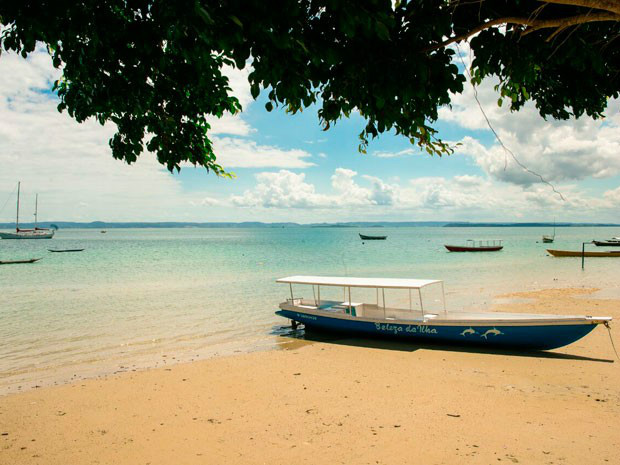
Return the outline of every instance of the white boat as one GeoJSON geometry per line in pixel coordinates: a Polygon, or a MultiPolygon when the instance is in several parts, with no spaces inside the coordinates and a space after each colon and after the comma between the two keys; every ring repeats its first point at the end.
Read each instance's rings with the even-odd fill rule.
{"type": "Polygon", "coordinates": [[[542,242],[545,243],[553,243],[555,238],[556,227],[555,223],[555,219],[554,218],[553,234],[551,235],[543,235],[542,238],[542,242]]]}
{"type": "Polygon", "coordinates": [[[445,306],[445,297],[442,281],[435,280],[310,276],[292,276],[276,280],[290,286],[290,298],[280,304],[276,314],[292,320],[294,328],[299,322],[308,328],[336,331],[350,335],[379,335],[412,340],[538,350],[552,349],[569,344],[585,336],[599,324],[609,325],[612,317],[576,316],[516,313],[448,311],[445,306]],[[386,306],[386,290],[392,291],[398,289],[408,295],[409,305],[386,306]],[[321,286],[342,288],[342,300],[321,300],[321,286]],[[425,305],[422,291],[434,285],[439,298],[432,301],[436,309],[425,305]],[[375,302],[355,302],[351,291],[368,296],[369,292],[358,291],[362,289],[375,289],[375,302]],[[313,299],[298,297],[293,291],[293,285],[312,286],[313,299]]]}
{"type": "Polygon", "coordinates": [[[0,232],[0,239],[51,239],[54,235],[54,230],[43,228],[37,228],[38,214],[38,194],[36,195],[35,206],[35,225],[33,229],[20,229],[19,226],[20,193],[20,184],[18,181],[16,224],[15,232],[0,232]]]}

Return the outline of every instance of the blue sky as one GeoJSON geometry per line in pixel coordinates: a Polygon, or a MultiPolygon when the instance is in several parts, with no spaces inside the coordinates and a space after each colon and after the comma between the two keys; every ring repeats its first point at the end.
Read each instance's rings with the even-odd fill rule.
{"type": "Polygon", "coordinates": [[[520,167],[504,152],[488,129],[469,85],[463,94],[454,96],[452,108],[442,108],[436,126],[442,139],[462,143],[453,156],[432,157],[412,146],[405,138],[388,133],[371,142],[366,155],[358,153],[358,135],[365,123],[358,114],[340,121],[328,131],[322,131],[314,107],[292,116],[279,109],[269,113],[264,108],[265,99],[251,100],[246,79],[248,70],[227,70],[233,89],[245,108],[242,114],[213,121],[212,136],[220,162],[237,176],[235,180],[220,179],[188,165],[178,174],[171,174],[157,164],[152,154],[144,153],[137,164],[129,166],[112,158],[107,142],[115,130],[113,125],[101,126],[91,120],[81,125],[56,111],[57,100],[48,90],[59,74],[44,51],[39,49],[26,60],[14,55],[2,54],[0,67],[0,208],[10,199],[0,213],[0,221],[12,221],[14,214],[12,195],[18,180],[22,181],[25,218],[37,192],[41,201],[40,217],[44,220],[103,221],[294,221],[298,222],[375,220],[410,221],[422,220],[553,221],[620,221],[617,205],[620,198],[620,104],[611,100],[607,120],[543,121],[531,105],[517,114],[497,106],[492,82],[484,82],[478,90],[479,98],[493,126],[521,162],[553,183],[565,199],[520,167]]]}

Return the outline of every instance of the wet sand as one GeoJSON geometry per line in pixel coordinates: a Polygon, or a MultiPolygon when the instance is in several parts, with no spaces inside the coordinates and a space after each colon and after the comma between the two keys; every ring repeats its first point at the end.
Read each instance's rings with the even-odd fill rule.
{"type": "MultiPolygon", "coordinates": [[[[319,342],[282,338],[281,350],[217,358],[163,368],[122,374],[0,397],[0,464],[296,464],[403,464],[504,463],[549,464],[620,463],[620,362],[616,361],[606,329],[601,326],[580,341],[561,349],[544,353],[487,352],[442,346],[418,346],[375,340],[333,339],[319,342]]],[[[564,289],[510,295],[496,310],[613,316],[612,335],[620,344],[620,301],[596,299],[594,290],[564,289]]]]}

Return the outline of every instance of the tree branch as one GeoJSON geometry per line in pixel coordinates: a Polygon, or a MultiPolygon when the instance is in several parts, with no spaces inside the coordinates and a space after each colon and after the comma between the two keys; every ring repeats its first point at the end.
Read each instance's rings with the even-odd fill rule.
{"type": "Polygon", "coordinates": [[[443,48],[453,43],[462,41],[484,30],[500,25],[511,24],[521,25],[528,27],[523,32],[524,35],[537,30],[549,28],[565,28],[574,25],[592,22],[615,21],[620,21],[620,14],[606,12],[600,13],[586,14],[562,18],[540,20],[535,18],[517,17],[507,17],[494,19],[480,25],[464,33],[449,39],[441,43],[421,50],[423,52],[429,52],[443,48]]]}
{"type": "Polygon", "coordinates": [[[557,19],[539,20],[533,21],[533,24],[528,24],[529,28],[522,32],[523,35],[542,29],[551,28],[565,28],[570,26],[592,22],[614,21],[616,22],[620,21],[620,14],[608,13],[594,13],[592,14],[587,14],[564,18],[557,19]]]}
{"type": "Polygon", "coordinates": [[[598,10],[602,10],[615,13],[620,15],[620,3],[616,0],[538,0],[545,3],[552,4],[576,6],[598,10]]]}

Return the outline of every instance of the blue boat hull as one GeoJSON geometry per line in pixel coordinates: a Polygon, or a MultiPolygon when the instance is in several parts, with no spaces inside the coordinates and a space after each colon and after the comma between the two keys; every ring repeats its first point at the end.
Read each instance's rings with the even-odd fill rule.
{"type": "Polygon", "coordinates": [[[351,335],[381,336],[420,342],[432,342],[505,348],[514,348],[534,350],[546,350],[561,347],[577,341],[593,330],[596,325],[591,323],[581,324],[524,326],[500,324],[495,326],[459,325],[453,326],[426,324],[409,324],[386,322],[375,322],[351,319],[336,318],[287,310],[280,310],[275,313],[281,316],[304,324],[306,328],[313,328],[344,333],[351,335]]]}

